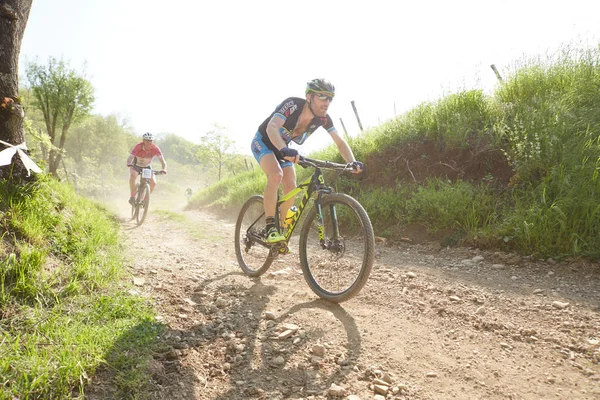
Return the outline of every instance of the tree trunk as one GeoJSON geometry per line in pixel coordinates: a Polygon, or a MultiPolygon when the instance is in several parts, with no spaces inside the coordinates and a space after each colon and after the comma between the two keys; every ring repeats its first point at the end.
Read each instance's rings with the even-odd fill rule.
{"type": "MultiPolygon", "coordinates": [[[[25,142],[24,119],[24,111],[18,97],[18,62],[21,44],[33,0],[0,0],[0,140],[15,145],[25,142]]],[[[27,175],[27,171],[22,164],[19,157],[15,157],[12,164],[0,168],[0,179],[10,179],[16,182],[22,181],[27,175]]],[[[0,150],[4,149],[3,145],[0,150]]]]}

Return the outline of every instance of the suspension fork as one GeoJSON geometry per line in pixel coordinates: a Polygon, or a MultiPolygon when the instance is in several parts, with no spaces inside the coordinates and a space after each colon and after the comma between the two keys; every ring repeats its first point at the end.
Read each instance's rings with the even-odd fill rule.
{"type": "MultiPolygon", "coordinates": [[[[325,235],[325,226],[323,215],[322,202],[323,194],[331,193],[331,188],[327,191],[319,191],[316,203],[317,211],[317,228],[319,236],[319,240],[322,248],[327,250],[331,245],[333,243],[327,243],[325,235]]],[[[329,205],[330,209],[331,217],[331,229],[332,229],[330,238],[334,243],[338,241],[339,237],[339,231],[337,215],[336,209],[334,204],[329,205]]]]}

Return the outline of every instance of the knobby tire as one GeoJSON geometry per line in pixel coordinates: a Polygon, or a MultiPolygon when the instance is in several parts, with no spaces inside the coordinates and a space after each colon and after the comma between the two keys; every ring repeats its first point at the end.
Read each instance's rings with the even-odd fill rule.
{"type": "Polygon", "coordinates": [[[253,235],[260,235],[264,239],[265,220],[264,215],[264,200],[262,195],[256,195],[249,198],[242,207],[237,219],[235,230],[235,249],[238,262],[243,272],[252,277],[257,277],[265,273],[268,269],[277,255],[272,255],[272,249],[263,245],[253,240],[253,235]],[[249,235],[248,229],[252,230],[249,235]]]}
{"type": "Polygon", "coordinates": [[[144,183],[140,188],[137,198],[137,202],[138,210],[136,214],[137,221],[137,225],[141,225],[144,221],[147,215],[149,206],[150,198],[150,187],[149,183],[144,183]]]}
{"type": "Polygon", "coordinates": [[[316,205],[310,210],[303,224],[300,236],[300,246],[299,253],[302,271],[306,281],[313,292],[325,300],[338,303],[349,299],[356,295],[367,282],[374,262],[375,244],[373,229],[367,213],[357,200],[345,194],[336,193],[323,196],[321,203],[324,221],[325,239],[329,244],[334,242],[334,225],[332,215],[337,214],[339,237],[338,244],[330,249],[322,249],[317,229],[317,214],[318,210],[316,205]]]}

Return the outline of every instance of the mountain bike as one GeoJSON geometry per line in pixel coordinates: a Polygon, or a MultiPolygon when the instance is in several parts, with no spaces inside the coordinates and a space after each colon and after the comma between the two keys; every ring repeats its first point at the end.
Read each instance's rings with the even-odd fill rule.
{"type": "Polygon", "coordinates": [[[315,173],[284,196],[278,199],[275,217],[278,225],[281,204],[303,193],[297,209],[284,233],[285,241],[270,245],[266,241],[266,229],[263,196],[255,195],[249,198],[242,207],[236,222],[235,235],[235,247],[238,263],[245,274],[254,277],[264,274],[278,256],[288,253],[289,242],[300,218],[311,202],[311,207],[303,222],[299,240],[299,253],[302,271],[306,281],[313,292],[323,299],[334,302],[341,302],[349,299],[358,293],[366,283],[374,262],[375,243],[373,229],[367,213],[358,201],[348,195],[334,192],[333,188],[326,186],[322,169],[328,169],[342,171],[349,171],[353,169],[351,164],[341,164],[301,157],[298,164],[305,168],[312,167],[315,173]]]}
{"type": "Polygon", "coordinates": [[[140,180],[136,185],[136,193],[134,197],[134,201],[131,207],[131,218],[136,220],[137,225],[141,225],[144,221],[147,215],[150,199],[150,182],[152,178],[152,174],[159,175],[164,174],[164,171],[160,170],[152,170],[150,166],[146,167],[140,167],[136,165],[129,165],[139,173],[140,180]]]}

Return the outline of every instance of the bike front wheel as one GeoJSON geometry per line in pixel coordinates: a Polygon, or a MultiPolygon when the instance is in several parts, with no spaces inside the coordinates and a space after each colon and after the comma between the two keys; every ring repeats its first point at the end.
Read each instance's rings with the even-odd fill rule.
{"type": "Polygon", "coordinates": [[[138,225],[141,225],[144,221],[147,215],[150,199],[150,187],[148,183],[144,183],[146,184],[141,185],[138,194],[137,199],[137,203],[138,209],[136,215],[138,225]]]}
{"type": "Polygon", "coordinates": [[[367,282],[374,262],[375,244],[373,229],[369,218],[366,212],[359,202],[346,194],[330,194],[323,197],[320,203],[320,213],[317,202],[310,211],[304,222],[300,236],[300,248],[299,252],[303,274],[310,288],[322,299],[334,302],[346,301],[357,294],[367,282]]]}
{"type": "Polygon", "coordinates": [[[263,201],[263,197],[258,194],[249,198],[242,207],[237,220],[235,230],[235,246],[236,256],[239,264],[244,273],[250,276],[255,277],[262,275],[269,268],[276,256],[273,250],[265,244],[265,217],[263,201]]]}
{"type": "Polygon", "coordinates": [[[132,220],[137,218],[137,214],[139,210],[139,208],[137,204],[137,199],[139,191],[139,184],[136,183],[135,187],[135,191],[136,197],[135,197],[133,202],[130,201],[131,205],[131,218],[132,220]]]}
{"type": "Polygon", "coordinates": [[[131,220],[136,219],[139,208],[137,205],[135,201],[131,204],[131,220]]]}

